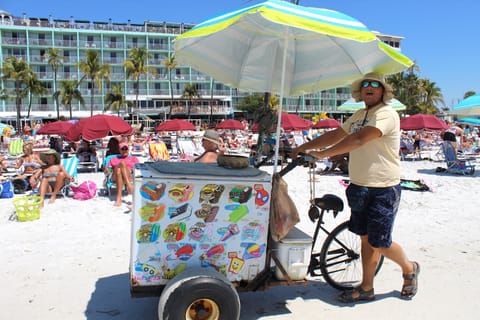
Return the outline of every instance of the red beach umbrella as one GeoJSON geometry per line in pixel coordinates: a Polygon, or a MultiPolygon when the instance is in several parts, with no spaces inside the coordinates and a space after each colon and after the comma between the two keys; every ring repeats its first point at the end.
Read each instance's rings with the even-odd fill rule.
{"type": "Polygon", "coordinates": [[[317,129],[330,128],[336,128],[340,127],[341,123],[334,119],[324,119],[319,121],[311,128],[317,129]]]}
{"type": "Polygon", "coordinates": [[[300,130],[304,130],[309,129],[309,125],[304,119],[300,117],[296,114],[290,113],[282,113],[281,118],[281,127],[285,130],[289,131],[300,130]]]}
{"type": "MultiPolygon", "coordinates": [[[[287,131],[290,131],[305,130],[310,128],[309,122],[295,114],[283,113],[282,112],[281,119],[281,128],[282,128],[287,131]]],[[[251,128],[252,132],[258,132],[258,124],[256,123],[251,128]]],[[[276,124],[271,130],[271,133],[275,131],[276,124]]]]}
{"type": "Polygon", "coordinates": [[[65,135],[65,133],[75,124],[69,121],[58,121],[50,122],[42,126],[37,132],[37,134],[49,135],[50,134],[65,135]]]}
{"type": "Polygon", "coordinates": [[[164,122],[157,126],[156,131],[177,131],[192,130],[196,130],[196,127],[190,122],[186,120],[178,119],[173,119],[164,122]]]}
{"type": "Polygon", "coordinates": [[[215,129],[221,129],[240,130],[244,130],[244,126],[240,121],[233,119],[228,119],[222,121],[215,126],[215,129]]]}
{"type": "Polygon", "coordinates": [[[81,138],[88,141],[95,140],[111,135],[130,135],[134,133],[134,128],[124,120],[118,116],[106,115],[101,114],[86,118],[80,120],[67,131],[65,135],[66,139],[72,141],[77,141],[81,138]]]}
{"type": "Polygon", "coordinates": [[[400,128],[403,130],[420,130],[424,129],[437,130],[444,130],[449,128],[445,121],[433,115],[421,114],[417,114],[401,119],[400,124],[400,128]]]}

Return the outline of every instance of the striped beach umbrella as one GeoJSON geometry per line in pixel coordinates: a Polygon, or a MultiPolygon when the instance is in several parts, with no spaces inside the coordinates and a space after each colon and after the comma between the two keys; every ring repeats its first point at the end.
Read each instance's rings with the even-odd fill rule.
{"type": "MultiPolygon", "coordinates": [[[[365,108],[365,105],[363,101],[359,102],[355,102],[354,98],[350,98],[340,106],[339,105],[338,110],[347,111],[354,111],[365,108]]],[[[392,99],[390,103],[390,104],[394,110],[401,111],[406,109],[406,106],[402,103],[396,99],[392,99]]]]}
{"type": "MultiPolygon", "coordinates": [[[[199,24],[187,32],[177,37],[174,42],[175,58],[179,63],[190,66],[231,87],[258,92],[268,92],[280,94],[280,103],[278,114],[282,113],[283,96],[294,96],[347,85],[369,72],[377,72],[384,75],[400,72],[413,64],[411,60],[397,50],[380,41],[363,23],[345,14],[327,9],[309,8],[278,0],[272,0],[220,15],[199,24]]],[[[280,136],[280,126],[281,120],[280,115],[277,120],[277,136],[280,136]]],[[[275,150],[275,165],[278,158],[278,144],[275,150]]]]}
{"type": "Polygon", "coordinates": [[[384,43],[361,22],[347,15],[327,9],[303,7],[283,1],[271,0],[217,16],[198,25],[175,39],[175,59],[179,62],[193,67],[232,87],[263,92],[281,93],[283,84],[283,95],[293,96],[346,85],[359,78],[364,74],[374,71],[385,75],[399,72],[412,65],[412,61],[397,50],[384,43]]]}

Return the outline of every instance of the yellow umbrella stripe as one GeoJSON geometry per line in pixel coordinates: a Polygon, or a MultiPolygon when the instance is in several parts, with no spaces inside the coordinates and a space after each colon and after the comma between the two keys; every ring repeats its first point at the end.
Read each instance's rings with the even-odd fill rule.
{"type": "MultiPolygon", "coordinates": [[[[294,14],[279,11],[266,7],[256,7],[249,10],[243,11],[224,20],[219,20],[215,23],[209,23],[207,22],[177,37],[177,40],[187,38],[200,37],[220,31],[227,28],[235,23],[247,14],[260,14],[270,21],[286,25],[287,26],[312,31],[330,36],[334,36],[363,42],[367,42],[375,40],[376,36],[367,29],[357,30],[350,27],[343,27],[331,23],[318,21],[294,14]]],[[[278,32],[282,32],[280,28],[278,32]]]]}

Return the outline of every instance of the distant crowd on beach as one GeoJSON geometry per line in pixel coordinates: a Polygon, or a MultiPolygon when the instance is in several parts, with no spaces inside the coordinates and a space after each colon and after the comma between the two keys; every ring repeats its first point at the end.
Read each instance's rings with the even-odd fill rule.
{"type": "MultiPolygon", "coordinates": [[[[1,176],[5,181],[6,177],[16,179],[21,178],[25,180],[25,191],[37,187],[29,178],[48,164],[39,157],[47,151],[53,150],[62,158],[77,157],[82,165],[95,171],[103,171],[107,174],[106,168],[111,167],[109,174],[113,174],[114,168],[108,161],[110,156],[115,155],[120,158],[132,157],[139,159],[129,163],[129,171],[133,170],[133,163],[147,161],[198,161],[207,150],[219,153],[241,154],[248,156],[265,156],[272,151],[277,139],[282,149],[289,150],[313,139],[328,129],[316,129],[288,131],[282,129],[278,140],[273,133],[266,133],[263,139],[261,148],[257,148],[259,135],[253,132],[249,123],[245,121],[243,130],[212,130],[204,123],[196,131],[158,132],[149,132],[145,130],[136,130],[133,135],[108,137],[93,141],[66,141],[61,135],[42,135],[36,134],[43,124],[37,122],[32,127],[25,126],[22,134],[11,134],[11,127],[3,128],[0,149],[1,176]],[[214,145],[202,143],[207,139],[206,132],[213,133],[214,145]],[[129,152],[124,153],[123,148],[129,152]]],[[[447,121],[448,129],[442,131],[432,130],[402,131],[399,155],[403,158],[411,156],[421,157],[421,151],[427,149],[439,146],[443,140],[450,140],[459,154],[480,154],[480,132],[479,127],[447,121]]],[[[329,170],[339,170],[348,174],[348,154],[323,160],[329,170]]],[[[131,191],[131,173],[124,172],[120,184],[131,191]]],[[[121,195],[117,195],[116,205],[121,204],[121,195]]],[[[53,183],[45,192],[52,191],[55,187],[53,183]]]]}

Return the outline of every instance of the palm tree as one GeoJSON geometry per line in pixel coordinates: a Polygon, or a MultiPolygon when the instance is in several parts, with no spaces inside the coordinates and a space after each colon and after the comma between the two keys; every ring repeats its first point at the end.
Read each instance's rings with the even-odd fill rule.
{"type": "MultiPolygon", "coordinates": [[[[48,59],[48,64],[52,67],[54,75],[53,90],[54,94],[57,90],[57,78],[58,70],[59,66],[63,64],[63,57],[60,53],[60,49],[56,48],[49,48],[47,52],[43,55],[48,59]]],[[[56,111],[57,109],[57,121],[60,117],[59,107],[58,96],[57,99],[54,99],[55,105],[56,111]]]]}
{"type": "Polygon", "coordinates": [[[138,112],[139,106],[138,102],[140,78],[143,75],[153,74],[157,74],[157,69],[152,66],[148,66],[148,59],[150,59],[152,55],[148,52],[146,48],[133,48],[128,52],[129,59],[125,60],[124,64],[126,71],[126,77],[135,80],[136,86],[135,90],[136,98],[136,102],[135,104],[138,112]]]}
{"type": "Polygon", "coordinates": [[[422,100],[421,104],[423,108],[422,113],[430,114],[434,114],[439,111],[435,104],[439,104],[445,106],[445,101],[444,103],[443,95],[440,88],[436,86],[436,83],[431,81],[427,79],[422,79],[421,83],[422,85],[421,90],[422,88],[422,100]]]}
{"type": "Polygon", "coordinates": [[[85,101],[82,95],[80,90],[78,88],[79,82],[75,80],[64,80],[60,82],[60,90],[54,93],[54,98],[57,99],[61,96],[61,102],[64,106],[68,107],[70,118],[71,120],[73,116],[72,113],[72,101],[75,100],[79,101],[83,107],[85,105],[85,101]]]}
{"type": "MultiPolygon", "coordinates": [[[[10,80],[14,82],[14,88],[12,91],[15,97],[16,107],[16,120],[17,132],[22,132],[22,126],[20,122],[21,116],[21,107],[22,99],[25,95],[24,89],[29,75],[32,71],[30,67],[24,59],[18,58],[15,56],[8,56],[4,61],[1,70],[1,79],[6,80],[10,80]]],[[[8,95],[8,92],[5,92],[5,95],[8,95]]]]}
{"type": "Polygon", "coordinates": [[[463,99],[465,99],[471,96],[476,95],[476,92],[474,91],[467,91],[464,95],[463,99]]]}
{"type": "MultiPolygon", "coordinates": [[[[197,98],[201,98],[201,96],[198,91],[195,85],[187,83],[185,86],[184,91],[182,95],[182,98],[189,100],[191,102],[192,102],[197,98]]],[[[189,106],[187,106],[187,116],[190,121],[190,115],[191,105],[189,106]]]]}
{"type": "Polygon", "coordinates": [[[124,95],[123,94],[121,85],[119,84],[120,85],[115,85],[112,87],[112,91],[106,94],[105,97],[105,102],[109,105],[104,109],[116,110],[119,117],[120,115],[120,111],[123,106],[125,106],[125,112],[128,112],[127,107],[131,107],[135,104],[131,101],[126,100],[124,95]]]}
{"type": "Polygon", "coordinates": [[[167,69],[169,84],[170,97],[171,97],[169,114],[168,115],[168,119],[172,118],[171,117],[171,113],[173,104],[174,95],[173,97],[172,77],[172,72],[176,67],[178,64],[175,59],[174,55],[172,55],[161,62],[166,66],[167,69]]]}
{"type": "Polygon", "coordinates": [[[96,84],[100,90],[103,78],[108,84],[111,67],[109,64],[105,64],[101,63],[101,56],[99,55],[99,51],[91,50],[86,50],[86,60],[79,62],[78,66],[80,70],[84,74],[78,83],[78,85],[86,78],[90,78],[91,88],[91,116],[93,116],[94,102],[95,88],[96,84]]]}
{"type": "Polygon", "coordinates": [[[33,96],[40,95],[44,95],[48,93],[48,91],[45,87],[41,81],[39,81],[37,74],[30,69],[28,73],[28,75],[25,81],[25,86],[24,91],[26,96],[28,96],[28,107],[27,118],[30,118],[31,106],[33,98],[33,96]]]}

